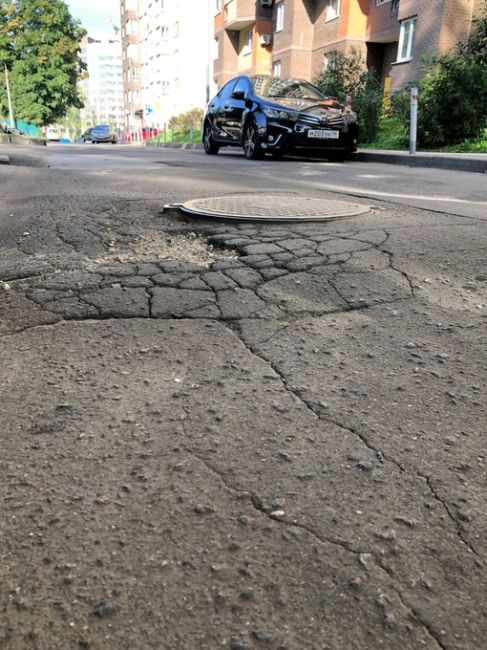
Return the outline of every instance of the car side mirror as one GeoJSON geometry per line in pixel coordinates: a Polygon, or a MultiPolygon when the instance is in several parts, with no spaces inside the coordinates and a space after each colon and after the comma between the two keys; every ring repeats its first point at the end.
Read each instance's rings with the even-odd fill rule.
{"type": "Polygon", "coordinates": [[[241,100],[245,99],[245,92],[241,90],[237,90],[232,92],[232,98],[241,100]]]}

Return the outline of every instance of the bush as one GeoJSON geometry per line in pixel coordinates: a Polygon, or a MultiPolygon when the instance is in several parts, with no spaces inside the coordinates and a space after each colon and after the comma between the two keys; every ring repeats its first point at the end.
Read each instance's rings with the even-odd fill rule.
{"type": "Polygon", "coordinates": [[[353,109],[357,114],[360,130],[360,141],[369,142],[373,140],[377,133],[382,107],[382,96],[380,80],[374,70],[367,70],[360,52],[353,48],[347,56],[341,51],[336,52],[326,71],[317,77],[315,83],[326,95],[337,98],[340,102],[344,102],[347,96],[351,96],[353,109]]]}
{"type": "Polygon", "coordinates": [[[360,85],[362,76],[365,70],[365,66],[360,52],[354,48],[351,48],[349,56],[340,51],[336,51],[325,72],[321,73],[314,82],[327,96],[334,97],[343,103],[346,99],[347,95],[353,96],[360,85]]]}
{"type": "Polygon", "coordinates": [[[381,118],[383,100],[380,81],[375,71],[371,70],[362,75],[361,80],[362,82],[352,99],[354,111],[357,113],[360,131],[359,129],[360,140],[365,143],[370,142],[376,137],[378,131],[380,116],[381,118]]]}
{"type": "Polygon", "coordinates": [[[175,116],[171,117],[168,123],[168,129],[175,131],[185,135],[188,135],[190,131],[190,126],[191,122],[195,131],[199,129],[204,115],[204,109],[196,108],[175,116]]]}
{"type": "Polygon", "coordinates": [[[419,84],[420,100],[418,118],[418,140],[425,147],[435,147],[455,144],[469,138],[478,138],[487,122],[487,66],[483,63],[479,63],[460,48],[452,53],[431,59],[424,68],[424,77],[419,84]]]}
{"type": "Polygon", "coordinates": [[[410,87],[402,91],[397,91],[391,94],[390,99],[390,105],[387,114],[392,117],[398,119],[405,127],[409,127],[410,111],[410,87]]]}

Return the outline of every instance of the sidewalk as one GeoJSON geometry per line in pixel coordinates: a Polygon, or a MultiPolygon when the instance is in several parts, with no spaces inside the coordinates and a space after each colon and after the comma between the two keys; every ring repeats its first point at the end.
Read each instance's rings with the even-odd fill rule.
{"type": "Polygon", "coordinates": [[[357,160],[363,162],[371,162],[402,165],[418,167],[427,167],[463,171],[483,173],[487,173],[487,154],[476,154],[425,152],[419,152],[412,155],[405,151],[378,150],[368,149],[359,149],[357,156],[357,160]]]}

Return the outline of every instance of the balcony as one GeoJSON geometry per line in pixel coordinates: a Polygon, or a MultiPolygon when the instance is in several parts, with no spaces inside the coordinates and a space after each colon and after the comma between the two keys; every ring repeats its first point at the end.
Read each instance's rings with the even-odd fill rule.
{"type": "Polygon", "coordinates": [[[229,0],[225,3],[224,10],[224,27],[226,30],[241,31],[254,24],[256,20],[256,5],[255,0],[229,0]]]}
{"type": "Polygon", "coordinates": [[[139,40],[139,36],[136,34],[126,34],[126,35],[122,37],[123,43],[126,47],[127,46],[131,44],[138,45],[140,41],[139,40]]]}
{"type": "Polygon", "coordinates": [[[139,17],[138,12],[134,10],[126,10],[122,15],[122,23],[129,21],[129,20],[138,21],[139,17]]]}

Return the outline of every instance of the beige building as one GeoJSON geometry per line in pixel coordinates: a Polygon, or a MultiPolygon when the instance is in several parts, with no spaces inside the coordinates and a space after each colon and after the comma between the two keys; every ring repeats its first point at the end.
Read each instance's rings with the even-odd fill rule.
{"type": "Polygon", "coordinates": [[[215,0],[120,0],[124,72],[125,125],[130,128],[149,127],[162,127],[171,117],[185,112],[193,108],[204,108],[212,89],[212,48],[213,14],[211,10],[215,0]]]}
{"type": "Polygon", "coordinates": [[[446,51],[469,34],[474,14],[484,0],[216,0],[215,30],[216,56],[214,63],[214,77],[218,86],[234,75],[240,73],[256,74],[263,73],[304,78],[312,81],[325,69],[337,50],[350,51],[352,47],[358,49],[369,66],[377,70],[387,88],[399,89],[420,74],[421,55],[446,51]]]}
{"type": "Polygon", "coordinates": [[[81,56],[87,67],[87,75],[80,83],[81,90],[85,104],[81,112],[82,129],[101,124],[108,124],[116,131],[123,129],[124,123],[123,79],[122,70],[122,51],[120,41],[116,38],[105,40],[96,39],[86,35],[81,42],[81,56]]]}
{"type": "Polygon", "coordinates": [[[141,126],[143,117],[141,91],[140,68],[139,17],[139,0],[121,0],[120,6],[121,16],[121,29],[123,60],[124,113],[124,119],[125,129],[134,129],[141,126]]]}

